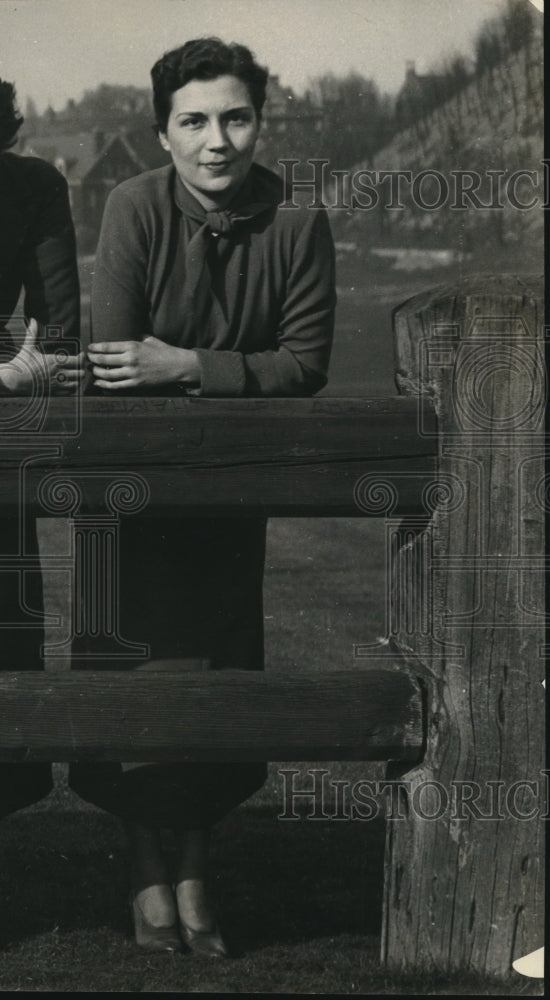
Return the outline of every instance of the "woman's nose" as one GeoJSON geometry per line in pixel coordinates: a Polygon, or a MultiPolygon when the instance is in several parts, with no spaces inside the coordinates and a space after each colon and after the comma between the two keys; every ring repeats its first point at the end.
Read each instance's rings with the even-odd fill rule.
{"type": "Polygon", "coordinates": [[[216,120],[212,120],[209,124],[207,135],[207,143],[209,147],[213,149],[227,146],[228,142],[225,129],[222,123],[216,120]]]}

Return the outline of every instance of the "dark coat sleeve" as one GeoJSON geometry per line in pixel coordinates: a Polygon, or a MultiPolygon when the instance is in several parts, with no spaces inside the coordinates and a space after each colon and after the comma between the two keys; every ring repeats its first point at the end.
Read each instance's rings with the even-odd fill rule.
{"type": "Polygon", "coordinates": [[[92,287],[92,339],[97,342],[140,340],[152,333],[149,319],[149,308],[146,295],[149,249],[147,237],[139,215],[131,199],[127,196],[123,187],[116,187],[110,194],[105,206],[95,260],[95,269],[92,287]]]}
{"type": "Polygon", "coordinates": [[[76,244],[66,180],[56,169],[46,164],[27,178],[31,191],[32,210],[22,254],[21,276],[25,294],[24,307],[26,318],[34,318],[45,327],[55,327],[55,330],[45,331],[52,346],[60,340],[71,340],[78,343],[80,336],[80,295],[76,251],[76,244]]]}

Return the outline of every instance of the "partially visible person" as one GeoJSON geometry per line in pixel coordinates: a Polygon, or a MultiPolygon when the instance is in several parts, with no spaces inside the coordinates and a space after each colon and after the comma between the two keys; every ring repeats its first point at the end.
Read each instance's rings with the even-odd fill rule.
{"type": "MultiPolygon", "coordinates": [[[[79,337],[79,288],[75,239],[66,181],[54,167],[40,159],[20,156],[8,151],[15,145],[23,120],[17,110],[14,84],[0,79],[0,396],[15,396],[74,392],[84,376],[83,353],[73,353],[79,337]],[[23,290],[24,294],[24,313],[27,330],[23,345],[16,344],[7,327],[23,290]],[[47,327],[56,327],[55,337],[47,337],[47,327]],[[57,350],[64,341],[67,351],[57,350]]],[[[42,670],[41,647],[45,639],[42,623],[28,627],[29,617],[22,605],[41,616],[43,609],[42,580],[40,570],[2,571],[0,566],[0,670],[42,670]],[[19,573],[24,573],[21,588],[19,573]]],[[[33,803],[48,793],[52,786],[50,764],[2,763],[0,767],[0,817],[33,803]]],[[[0,528],[0,557],[19,555],[21,527],[17,513],[8,516],[3,512],[0,528]]],[[[37,556],[38,550],[35,518],[25,517],[25,556],[37,556]]]]}

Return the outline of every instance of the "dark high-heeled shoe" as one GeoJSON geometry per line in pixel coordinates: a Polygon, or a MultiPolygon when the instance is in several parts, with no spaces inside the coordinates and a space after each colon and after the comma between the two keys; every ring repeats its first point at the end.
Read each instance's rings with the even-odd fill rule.
{"type": "Polygon", "coordinates": [[[207,956],[225,958],[230,957],[230,952],[217,924],[209,931],[203,931],[195,930],[187,926],[180,916],[180,929],[183,942],[195,953],[207,956]]]}
{"type": "Polygon", "coordinates": [[[156,926],[151,924],[144,915],[137,898],[138,893],[132,892],[129,898],[129,903],[134,926],[135,939],[138,946],[147,950],[156,951],[182,952],[182,942],[175,924],[167,926],[156,926]]]}

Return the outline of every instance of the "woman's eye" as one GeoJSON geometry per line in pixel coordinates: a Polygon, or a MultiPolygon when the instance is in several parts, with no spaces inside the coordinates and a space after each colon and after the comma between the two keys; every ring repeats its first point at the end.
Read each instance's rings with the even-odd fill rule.
{"type": "Polygon", "coordinates": [[[250,120],[248,115],[241,113],[237,112],[230,115],[228,120],[232,123],[243,124],[247,124],[250,120]]]}
{"type": "Polygon", "coordinates": [[[180,121],[180,125],[183,127],[192,128],[197,128],[202,124],[202,120],[198,118],[185,118],[180,121]]]}

